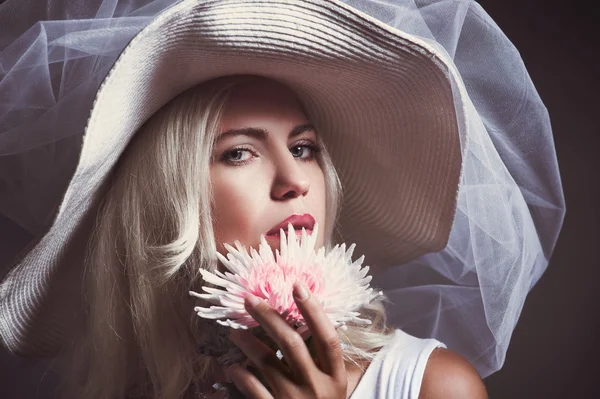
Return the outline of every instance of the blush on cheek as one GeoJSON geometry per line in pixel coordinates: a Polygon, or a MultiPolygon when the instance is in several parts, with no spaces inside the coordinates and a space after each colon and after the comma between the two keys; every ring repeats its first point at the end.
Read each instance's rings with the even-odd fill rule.
{"type": "Polygon", "coordinates": [[[246,201],[246,206],[242,203],[235,201],[231,201],[232,197],[229,197],[216,206],[213,212],[213,227],[218,250],[224,250],[223,243],[227,243],[231,245],[238,239],[244,245],[251,245],[255,243],[249,241],[253,236],[255,222],[250,216],[254,214],[248,207],[248,202],[246,201]]]}

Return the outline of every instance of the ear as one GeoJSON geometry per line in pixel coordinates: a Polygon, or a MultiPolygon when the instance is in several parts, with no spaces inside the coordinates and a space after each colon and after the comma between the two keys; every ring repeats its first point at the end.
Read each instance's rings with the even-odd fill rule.
{"type": "Polygon", "coordinates": [[[461,399],[465,398],[476,399],[488,399],[485,387],[476,369],[462,356],[452,351],[442,348],[438,348],[432,352],[428,361],[422,381],[419,399],[461,399]]]}

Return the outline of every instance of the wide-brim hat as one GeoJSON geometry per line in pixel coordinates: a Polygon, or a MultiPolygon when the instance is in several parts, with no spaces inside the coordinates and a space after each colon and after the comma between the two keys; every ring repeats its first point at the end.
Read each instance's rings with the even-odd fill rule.
{"type": "Polygon", "coordinates": [[[344,187],[337,239],[357,244],[357,252],[366,255],[365,263],[376,269],[401,264],[426,253],[445,248],[455,215],[466,130],[461,97],[466,95],[450,59],[420,39],[393,28],[338,1],[231,0],[215,1],[183,0],[161,13],[128,44],[106,77],[97,93],[84,134],[77,166],[49,228],[13,266],[0,284],[0,335],[6,348],[21,355],[52,355],[58,352],[74,320],[73,301],[80,301],[84,251],[92,231],[95,212],[109,182],[110,172],[137,130],[155,112],[178,94],[203,82],[226,75],[258,75],[277,80],[292,89],[327,146],[344,187]]]}

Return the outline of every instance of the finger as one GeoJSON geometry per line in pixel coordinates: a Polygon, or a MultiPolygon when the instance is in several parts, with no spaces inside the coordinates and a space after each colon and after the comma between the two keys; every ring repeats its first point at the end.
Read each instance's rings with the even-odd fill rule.
{"type": "Polygon", "coordinates": [[[270,386],[274,388],[283,389],[289,384],[292,377],[290,372],[281,362],[277,357],[274,351],[248,331],[232,330],[230,334],[230,338],[233,343],[241,349],[260,372],[270,386]]]}
{"type": "Polygon", "coordinates": [[[294,286],[294,297],[299,310],[302,314],[305,321],[312,334],[312,341],[315,346],[315,350],[322,371],[337,379],[346,379],[346,374],[345,365],[343,360],[341,343],[338,333],[315,296],[313,296],[303,283],[297,282],[294,286]]]}
{"type": "Polygon", "coordinates": [[[240,391],[243,393],[244,397],[254,399],[272,399],[273,397],[271,394],[258,378],[243,367],[239,363],[235,363],[225,369],[226,374],[240,391]]]}
{"type": "Polygon", "coordinates": [[[308,381],[319,371],[313,360],[303,339],[298,332],[286,322],[280,314],[267,303],[261,300],[256,304],[252,304],[252,295],[247,295],[245,303],[246,309],[255,320],[260,323],[267,334],[274,340],[281,352],[288,366],[296,378],[301,380],[308,381]]]}

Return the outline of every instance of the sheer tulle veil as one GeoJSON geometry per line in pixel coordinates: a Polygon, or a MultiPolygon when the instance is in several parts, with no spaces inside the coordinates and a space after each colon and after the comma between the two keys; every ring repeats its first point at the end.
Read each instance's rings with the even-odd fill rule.
{"type": "MultiPolygon", "coordinates": [[[[434,337],[468,358],[484,377],[502,367],[512,334],[528,293],[546,269],[563,221],[565,206],[549,117],[517,50],[477,2],[464,0],[347,0],[348,4],[398,29],[420,37],[453,60],[459,71],[470,98],[466,104],[468,141],[458,196],[458,206],[448,245],[445,249],[375,274],[373,284],[382,288],[390,299],[388,306],[389,321],[394,326],[421,337],[434,337]]],[[[176,0],[95,0],[82,2],[74,0],[8,0],[0,3],[0,237],[35,236],[44,228],[70,177],[77,160],[73,150],[79,145],[95,92],[124,47],[158,13],[173,4],[176,0]]],[[[1,246],[0,262],[8,262],[20,248],[1,246]]],[[[0,266],[0,278],[7,272],[0,266]]]]}

